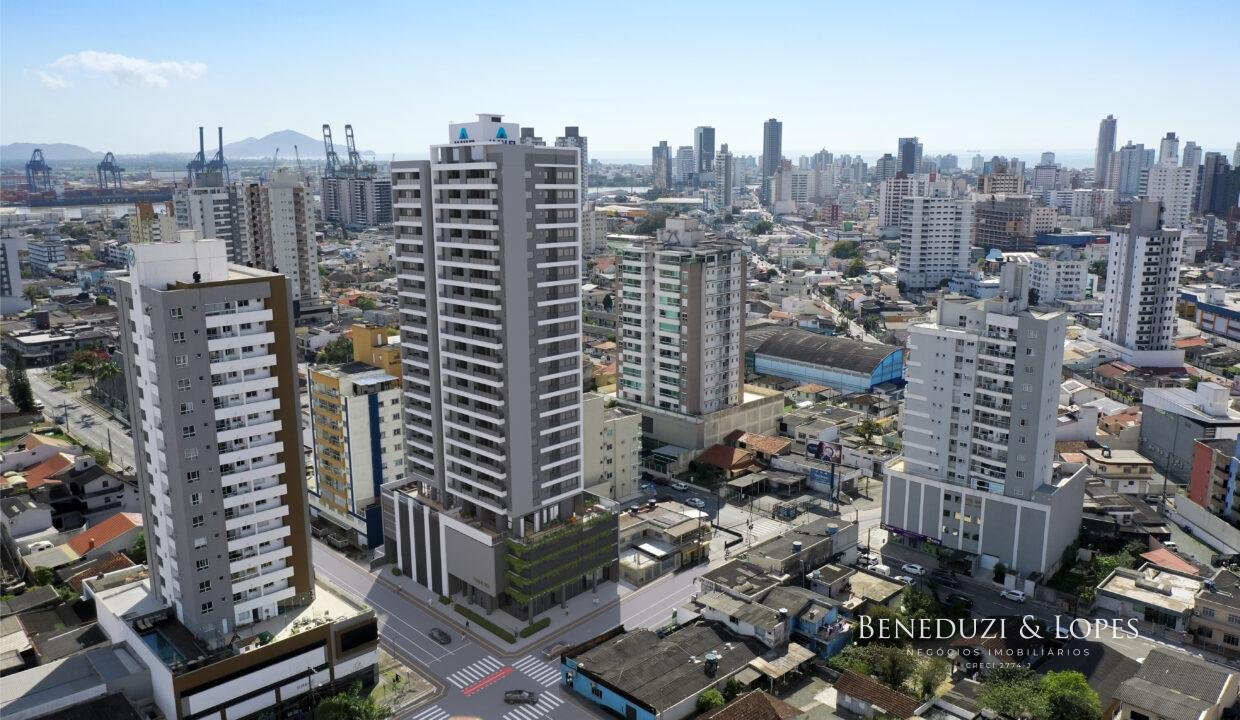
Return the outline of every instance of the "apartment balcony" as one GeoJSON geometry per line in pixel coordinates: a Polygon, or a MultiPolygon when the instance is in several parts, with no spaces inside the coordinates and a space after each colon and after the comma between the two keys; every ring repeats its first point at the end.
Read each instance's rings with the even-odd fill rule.
{"type": "Polygon", "coordinates": [[[255,568],[264,563],[291,557],[292,553],[292,546],[282,546],[261,552],[254,548],[230,552],[229,559],[229,568],[230,574],[244,572],[250,569],[255,568]]]}
{"type": "Polygon", "coordinates": [[[227,545],[229,553],[251,547],[256,547],[264,543],[280,541],[291,533],[291,526],[282,525],[275,528],[261,532],[253,531],[246,533],[240,533],[229,539],[227,545]]]}

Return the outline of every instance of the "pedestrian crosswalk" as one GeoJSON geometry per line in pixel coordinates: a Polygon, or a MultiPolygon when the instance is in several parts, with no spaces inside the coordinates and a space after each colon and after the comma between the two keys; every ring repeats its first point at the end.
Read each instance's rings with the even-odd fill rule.
{"type": "Polygon", "coordinates": [[[560,672],[557,666],[539,659],[531,654],[512,664],[514,668],[546,687],[550,687],[559,681],[560,672]]]}
{"type": "Polygon", "coordinates": [[[460,690],[483,679],[506,667],[492,656],[487,656],[447,676],[447,680],[460,690]]]}
{"type": "Polygon", "coordinates": [[[517,706],[502,716],[502,720],[537,720],[564,703],[563,699],[551,692],[544,692],[540,694],[538,704],[517,706]]]}
{"type": "Polygon", "coordinates": [[[450,713],[436,705],[410,716],[409,720],[444,720],[450,717],[450,713]]]}
{"type": "Polygon", "coordinates": [[[767,538],[783,533],[788,527],[787,523],[773,519],[756,516],[752,516],[752,530],[747,531],[752,535],[754,542],[758,542],[767,538]]]}

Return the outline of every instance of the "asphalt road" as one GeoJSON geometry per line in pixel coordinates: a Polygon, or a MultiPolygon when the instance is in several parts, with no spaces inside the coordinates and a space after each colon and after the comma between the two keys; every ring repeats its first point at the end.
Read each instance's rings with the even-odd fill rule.
{"type": "Polygon", "coordinates": [[[538,650],[509,657],[464,633],[455,623],[461,619],[447,606],[410,597],[381,582],[373,575],[315,540],[314,565],[318,575],[375,609],[379,622],[381,641],[389,652],[429,673],[441,690],[439,697],[404,713],[401,718],[416,720],[443,720],[454,715],[474,716],[499,720],[566,720],[585,717],[604,717],[560,687],[557,661],[544,659],[538,650]],[[503,702],[503,693],[517,688],[539,693],[538,705],[508,705],[503,702]],[[450,641],[446,646],[438,643],[428,635],[435,628],[449,634],[450,641]],[[439,615],[445,609],[451,616],[439,615]]]}
{"type": "Polygon", "coordinates": [[[114,465],[132,474],[135,465],[133,441],[127,429],[105,412],[101,412],[94,406],[80,401],[77,392],[57,389],[59,385],[48,376],[44,369],[30,369],[28,375],[33,393],[38,400],[44,403],[44,414],[54,420],[67,411],[67,422],[62,422],[69,434],[92,447],[111,451],[114,465]]]}

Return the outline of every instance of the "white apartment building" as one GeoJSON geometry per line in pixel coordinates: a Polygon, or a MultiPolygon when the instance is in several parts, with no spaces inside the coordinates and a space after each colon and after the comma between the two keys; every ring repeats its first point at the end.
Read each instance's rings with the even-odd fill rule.
{"type": "Polygon", "coordinates": [[[932,550],[957,549],[974,557],[983,568],[1002,562],[1008,568],[1024,574],[1051,571],[1079,530],[1085,471],[1066,477],[1058,473],[1053,464],[1060,375],[1067,318],[1063,313],[1032,310],[1027,306],[1028,265],[1006,264],[1000,296],[976,301],[945,297],[940,303],[937,322],[910,327],[903,456],[889,468],[883,506],[883,525],[895,540],[932,550]]]}
{"type": "Polygon", "coordinates": [[[1035,257],[1030,260],[1030,285],[1037,293],[1038,303],[1042,305],[1052,305],[1062,302],[1083,300],[1087,297],[1089,286],[1088,260],[1082,259],[1073,259],[1049,257],[1035,257]]]}
{"type": "Polygon", "coordinates": [[[565,126],[565,135],[557,137],[554,143],[555,147],[576,147],[579,151],[579,175],[583,191],[581,195],[584,204],[585,200],[589,169],[588,138],[580,134],[578,126],[565,126]]]}
{"type": "Polygon", "coordinates": [[[302,300],[318,299],[321,294],[321,279],[318,269],[318,244],[315,237],[312,194],[290,169],[280,169],[267,183],[251,182],[241,183],[237,194],[241,201],[241,217],[250,246],[248,254],[255,267],[276,271],[288,277],[295,297],[302,300]]]}
{"type": "Polygon", "coordinates": [[[1199,169],[1198,165],[1186,166],[1160,163],[1146,170],[1143,180],[1143,196],[1148,199],[1160,201],[1163,205],[1163,226],[1170,228],[1187,228],[1193,208],[1199,169]]]}
{"type": "Polygon", "coordinates": [[[715,182],[714,193],[715,207],[720,208],[727,208],[733,205],[736,181],[735,170],[735,160],[726,143],[723,143],[720,148],[714,160],[714,170],[715,182]]]}
{"type": "Polygon", "coordinates": [[[1174,350],[1176,327],[1175,309],[1182,251],[1181,230],[1165,228],[1161,201],[1142,199],[1132,205],[1132,218],[1129,225],[1116,228],[1110,234],[1107,275],[1101,328],[1098,334],[1103,350],[1139,367],[1169,367],[1183,364],[1183,352],[1174,350]]]}
{"type": "Polygon", "coordinates": [[[346,175],[321,177],[321,199],[323,219],[329,222],[339,223],[351,229],[361,229],[392,223],[392,183],[390,178],[366,174],[353,176],[346,175]]]}
{"type": "Polygon", "coordinates": [[[900,252],[898,264],[898,279],[909,289],[922,289],[938,287],[940,283],[968,270],[974,223],[972,201],[964,199],[953,199],[943,193],[930,196],[907,196],[902,199],[900,223],[900,252]]]}
{"type": "Polygon", "coordinates": [[[951,196],[951,183],[945,180],[939,180],[935,175],[914,175],[906,177],[895,177],[883,181],[879,186],[878,209],[879,228],[894,228],[900,226],[903,198],[911,196],[951,196]]]}
{"type": "Polygon", "coordinates": [[[575,525],[580,532],[551,533],[561,551],[590,539],[590,549],[540,556],[549,546],[535,546],[548,530],[584,514],[582,433],[580,171],[578,149],[518,144],[519,126],[492,114],[480,114],[475,122],[449,124],[448,142],[430,147],[430,160],[392,164],[401,327],[407,478],[397,486],[384,489],[386,554],[417,582],[442,595],[459,595],[490,610],[502,607],[527,618],[616,574],[614,515],[611,547],[603,541],[607,518],[575,525]],[[520,555],[525,562],[509,565],[506,554],[520,555]]]}
{"type": "Polygon", "coordinates": [[[229,262],[245,265],[254,261],[250,248],[247,225],[242,215],[242,202],[237,184],[225,184],[218,173],[202,173],[192,186],[176,186],[173,195],[173,204],[177,230],[195,230],[202,238],[222,240],[226,243],[229,262]]]}
{"type": "Polygon", "coordinates": [[[178,620],[210,645],[225,642],[238,628],[276,616],[283,602],[313,589],[307,516],[289,287],[283,275],[229,263],[223,240],[200,240],[194,231],[182,231],[178,242],[131,245],[133,263],[117,282],[123,342],[133,374],[127,374],[153,593],[175,609],[178,620]]]}
{"type": "Polygon", "coordinates": [[[1071,191],[1070,204],[1066,209],[1068,214],[1073,217],[1092,217],[1096,223],[1101,224],[1114,214],[1116,197],[1115,190],[1107,188],[1082,188],[1071,191]]]}
{"type": "Polygon", "coordinates": [[[690,218],[669,218],[654,239],[628,244],[621,252],[619,396],[621,402],[637,407],[644,406],[687,415],[704,415],[742,403],[744,369],[743,346],[745,306],[746,257],[741,243],[711,238],[690,218]]]}
{"type": "Polygon", "coordinates": [[[583,431],[585,488],[589,493],[623,502],[640,495],[640,455],[642,444],[641,415],[616,406],[608,407],[608,400],[597,393],[586,393],[583,397],[583,431]]]}
{"type": "Polygon", "coordinates": [[[581,225],[582,256],[589,257],[607,252],[606,237],[608,233],[608,215],[604,212],[597,210],[595,201],[586,201],[582,209],[581,225]]]}

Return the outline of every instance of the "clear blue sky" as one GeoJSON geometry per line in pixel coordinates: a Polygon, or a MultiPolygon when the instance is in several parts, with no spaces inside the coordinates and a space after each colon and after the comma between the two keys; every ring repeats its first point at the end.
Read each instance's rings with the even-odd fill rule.
{"type": "Polygon", "coordinates": [[[762,122],[772,115],[784,121],[784,154],[791,157],[823,147],[839,152],[894,152],[898,135],[919,135],[929,155],[945,151],[1026,152],[1093,148],[1099,118],[1111,112],[1119,118],[1118,139],[1154,144],[1169,129],[1208,148],[1229,151],[1240,138],[1240,59],[1234,28],[1240,25],[1240,2],[1232,0],[977,2],[836,1],[788,2],[399,2],[61,2],[4,0],[0,13],[0,141],[67,142],[115,152],[192,151],[196,125],[225,126],[226,142],[290,127],[317,137],[321,123],[354,124],[361,147],[404,156],[425,154],[426,145],[445,139],[446,122],[497,111],[551,139],[571,123],[589,137],[592,157],[646,159],[657,140],[691,145],[693,126],[708,123],[738,153],[759,153],[762,122]]]}

